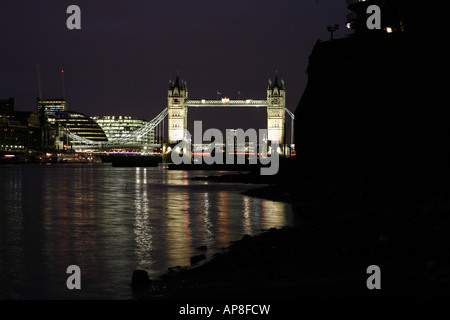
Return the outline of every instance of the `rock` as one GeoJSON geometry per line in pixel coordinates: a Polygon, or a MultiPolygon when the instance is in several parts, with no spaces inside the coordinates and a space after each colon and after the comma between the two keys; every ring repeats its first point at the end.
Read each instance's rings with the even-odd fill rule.
{"type": "Polygon", "coordinates": [[[147,271],[138,269],[139,270],[134,270],[132,276],[132,281],[131,285],[134,286],[146,286],[150,285],[151,282],[148,275],[147,271]]]}
{"type": "Polygon", "coordinates": [[[203,245],[203,246],[198,247],[195,249],[202,251],[206,251],[207,250],[207,246],[203,245]]]}
{"type": "Polygon", "coordinates": [[[200,254],[202,255],[193,256],[190,258],[190,262],[192,266],[193,265],[201,261],[206,259],[206,258],[205,254],[200,254]]]}

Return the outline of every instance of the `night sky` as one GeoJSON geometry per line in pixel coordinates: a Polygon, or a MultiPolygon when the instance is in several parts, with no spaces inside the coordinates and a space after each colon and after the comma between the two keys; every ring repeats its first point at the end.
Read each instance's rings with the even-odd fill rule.
{"type": "MultiPolygon", "coordinates": [[[[0,99],[14,97],[17,111],[34,111],[38,92],[36,64],[40,64],[43,92],[46,97],[62,97],[61,72],[64,68],[66,93],[69,109],[91,115],[129,115],[150,120],[166,106],[168,81],[175,78],[178,69],[182,78],[186,80],[190,99],[215,99],[217,89],[225,96],[235,100],[239,89],[242,98],[266,99],[267,80],[273,78],[277,69],[280,78],[285,80],[287,95],[287,107],[294,112],[306,85],[308,58],[316,41],[329,39],[328,25],[340,24],[340,28],[335,34],[335,38],[343,37],[352,32],[344,27],[347,11],[345,0],[292,0],[268,1],[264,0],[214,1],[209,0],[135,1],[65,1],[59,0],[25,1],[1,1],[0,38],[2,49],[0,55],[0,99]],[[66,28],[67,6],[77,4],[81,9],[81,30],[70,30],[66,28]]],[[[266,110],[249,109],[193,110],[189,111],[189,128],[194,120],[204,120],[204,127],[233,128],[266,128],[266,110]]]]}

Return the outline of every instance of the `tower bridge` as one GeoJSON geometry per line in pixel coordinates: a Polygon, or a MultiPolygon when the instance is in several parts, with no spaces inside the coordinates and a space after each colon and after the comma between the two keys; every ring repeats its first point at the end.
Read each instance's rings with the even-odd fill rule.
{"type": "Polygon", "coordinates": [[[201,99],[189,100],[186,81],[180,80],[178,73],[175,81],[169,81],[167,107],[162,110],[155,118],[139,129],[124,137],[106,142],[98,142],[86,139],[69,132],[64,132],[70,139],[77,142],[80,149],[101,149],[124,148],[149,148],[160,147],[160,144],[142,146],[136,142],[138,138],[153,130],[164,121],[167,116],[168,120],[168,144],[175,144],[183,140],[187,129],[188,108],[193,107],[226,107],[237,108],[260,107],[267,108],[267,141],[283,145],[285,137],[285,115],[287,112],[291,119],[291,144],[293,144],[294,115],[290,110],[286,108],[286,94],[284,80],[278,81],[278,75],[276,75],[273,83],[270,79],[267,87],[267,98],[263,100],[259,99],[245,99],[232,100],[227,98],[211,100],[212,99],[201,99]]]}
{"type": "Polygon", "coordinates": [[[175,81],[169,81],[168,96],[168,143],[172,144],[183,140],[185,130],[187,130],[187,116],[189,107],[263,107],[267,108],[267,119],[268,141],[280,144],[284,144],[285,126],[285,115],[286,111],[291,117],[292,122],[291,135],[291,144],[293,135],[292,133],[294,116],[286,107],[286,94],[284,80],[278,81],[278,75],[276,75],[273,83],[269,80],[267,91],[267,100],[255,100],[251,99],[241,100],[233,100],[226,98],[214,100],[189,100],[187,86],[185,81],[179,79],[178,73],[175,81]]]}

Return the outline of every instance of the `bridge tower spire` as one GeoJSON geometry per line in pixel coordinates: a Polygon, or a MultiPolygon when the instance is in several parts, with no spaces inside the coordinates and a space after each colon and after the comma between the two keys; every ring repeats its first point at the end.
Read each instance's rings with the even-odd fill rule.
{"type": "Polygon", "coordinates": [[[184,139],[184,130],[187,130],[187,107],[183,104],[188,98],[188,92],[187,88],[186,81],[180,80],[179,73],[177,70],[177,75],[175,81],[169,81],[168,94],[168,139],[169,144],[176,143],[184,139]]]}
{"type": "Polygon", "coordinates": [[[285,111],[286,93],[285,88],[284,81],[279,82],[278,77],[278,72],[277,70],[274,81],[273,83],[269,78],[269,82],[267,90],[267,121],[268,137],[267,137],[269,141],[278,143],[280,145],[284,143],[285,111]]]}

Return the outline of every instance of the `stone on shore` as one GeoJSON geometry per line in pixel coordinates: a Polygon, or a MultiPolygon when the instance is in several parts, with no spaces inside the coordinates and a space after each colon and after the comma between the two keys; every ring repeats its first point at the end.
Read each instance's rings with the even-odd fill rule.
{"type": "Polygon", "coordinates": [[[136,270],[134,270],[132,276],[132,281],[131,285],[134,287],[139,286],[146,286],[150,285],[151,282],[148,275],[147,271],[138,269],[136,270]]]}

